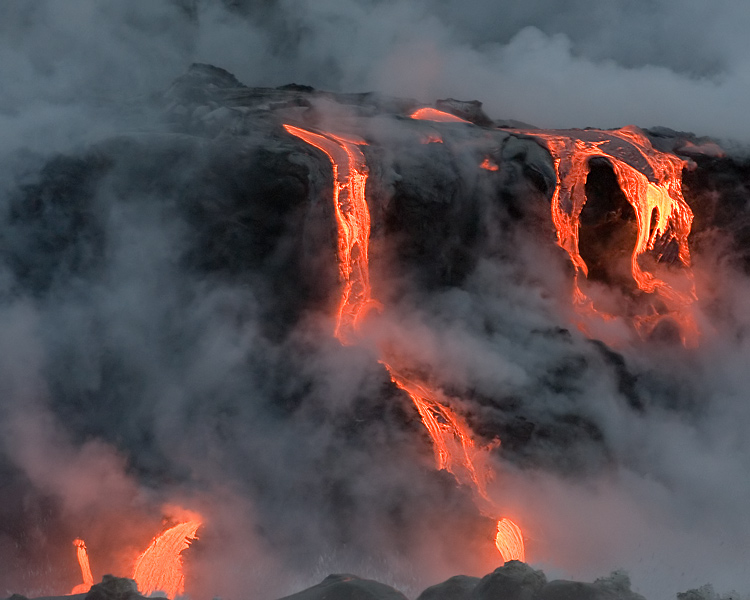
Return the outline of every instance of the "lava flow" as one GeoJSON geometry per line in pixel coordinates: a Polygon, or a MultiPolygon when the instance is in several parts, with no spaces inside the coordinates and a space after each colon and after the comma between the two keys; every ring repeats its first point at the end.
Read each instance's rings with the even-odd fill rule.
{"type": "Polygon", "coordinates": [[[470,123],[470,122],[454,115],[431,107],[425,107],[416,110],[409,115],[411,119],[421,120],[425,120],[437,122],[453,122],[470,123]]]}
{"type": "Polygon", "coordinates": [[[174,526],[164,532],[153,540],[150,545],[137,560],[132,578],[136,581],[140,593],[147,596],[155,591],[163,591],[171,600],[184,592],[184,578],[181,552],[189,546],[191,540],[196,539],[196,533],[201,524],[199,520],[192,520],[174,526]]]}
{"type": "MultiPolygon", "coordinates": [[[[631,273],[639,290],[657,295],[667,309],[661,313],[636,318],[633,323],[642,335],[648,335],[663,317],[669,316],[678,324],[683,342],[691,346],[697,342],[698,330],[690,310],[695,295],[690,268],[690,255],[687,241],[694,215],[682,196],[682,169],[688,164],[676,156],[655,150],[644,134],[634,126],[611,131],[585,130],[568,132],[537,130],[517,132],[543,140],[553,157],[558,180],[552,199],[552,219],[556,227],[558,244],[567,251],[578,273],[588,276],[588,269],[579,251],[580,214],[586,201],[585,186],[592,158],[605,158],[611,165],[622,191],[635,212],[638,231],[636,244],[631,256],[631,273]],[[684,267],[689,289],[679,291],[642,267],[640,259],[645,252],[654,250],[657,243],[663,248],[672,242],[677,245],[677,259],[684,267]]],[[[576,279],[574,299],[579,307],[593,308],[592,303],[581,290],[576,279]]]]}
{"type": "Polygon", "coordinates": [[[70,594],[78,594],[88,592],[94,583],[93,576],[90,568],[89,559],[86,546],[83,540],[79,538],[76,538],[73,543],[76,548],[77,557],[82,575],[83,583],[77,585],[71,590],[70,594]]]}
{"type": "Polygon", "coordinates": [[[488,500],[486,487],[490,473],[481,449],[477,449],[467,424],[447,407],[438,401],[434,392],[423,385],[401,375],[390,364],[383,362],[391,377],[392,381],[409,395],[416,407],[433,443],[438,470],[447,470],[454,475],[459,482],[464,483],[468,479],[482,498],[488,500]]]}
{"type": "Polygon", "coordinates": [[[289,125],[283,125],[288,132],[324,152],[329,158],[333,167],[333,201],[338,229],[338,254],[340,275],[344,285],[336,323],[335,336],[345,345],[353,343],[358,320],[369,308],[376,304],[371,297],[368,256],[370,227],[370,214],[365,199],[365,188],[368,172],[364,156],[357,145],[364,142],[338,137],[329,133],[320,134],[289,125]]]}
{"type": "MultiPolygon", "coordinates": [[[[344,286],[334,335],[345,345],[354,344],[358,321],[368,307],[377,303],[372,299],[369,278],[368,248],[370,229],[370,216],[365,194],[367,171],[364,156],[357,146],[361,143],[327,133],[316,133],[289,125],[283,125],[288,132],[324,152],[331,160],[334,177],[333,198],[338,227],[340,272],[344,286]]],[[[454,475],[459,483],[472,485],[478,496],[487,504],[491,504],[486,491],[486,484],[491,474],[487,462],[489,448],[477,448],[466,423],[457,415],[437,399],[437,395],[423,383],[407,378],[385,360],[381,360],[396,385],[410,396],[432,440],[438,469],[445,469],[454,475]]],[[[497,522],[496,545],[504,560],[526,560],[521,529],[507,518],[497,522]]],[[[467,121],[435,109],[423,108],[412,114],[412,118],[438,121],[467,121]]]]}

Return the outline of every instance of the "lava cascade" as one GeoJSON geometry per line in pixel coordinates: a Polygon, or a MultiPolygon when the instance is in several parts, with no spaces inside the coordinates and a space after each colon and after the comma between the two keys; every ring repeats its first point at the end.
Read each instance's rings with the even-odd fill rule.
{"type": "Polygon", "coordinates": [[[336,322],[335,336],[346,345],[354,342],[357,323],[362,314],[375,304],[371,296],[368,255],[370,228],[370,214],[365,199],[365,189],[368,173],[364,155],[358,147],[359,141],[327,134],[323,135],[289,125],[283,125],[287,131],[324,152],[332,162],[334,182],[333,200],[338,232],[338,253],[340,277],[344,284],[336,322]]]}
{"type": "MultiPolygon", "coordinates": [[[[283,125],[288,132],[324,152],[331,161],[334,175],[333,198],[338,228],[338,250],[343,291],[334,334],[343,345],[355,343],[358,320],[368,307],[377,303],[373,300],[369,279],[368,249],[370,228],[369,208],[365,196],[367,168],[364,156],[357,146],[364,143],[328,133],[317,133],[290,125],[283,125]]],[[[438,469],[447,469],[461,484],[470,484],[481,499],[491,505],[486,490],[486,483],[491,473],[487,466],[489,448],[477,448],[466,423],[448,407],[437,399],[438,395],[423,382],[404,376],[391,364],[392,359],[385,357],[380,361],[388,371],[393,382],[410,396],[432,440],[438,469]]],[[[525,560],[525,552],[520,528],[508,519],[501,519],[497,525],[496,545],[504,560],[525,560]]],[[[435,109],[426,108],[413,112],[412,118],[446,122],[452,121],[467,122],[462,119],[435,109]]]]}
{"type": "Polygon", "coordinates": [[[562,131],[535,130],[518,132],[543,141],[553,158],[558,181],[552,199],[551,212],[557,235],[557,242],[568,254],[576,270],[574,301],[579,307],[593,310],[593,304],[578,286],[578,273],[588,276],[588,269],[579,251],[580,214],[586,202],[585,186],[591,158],[602,158],[610,163],[623,193],[634,210],[638,229],[637,241],[631,256],[631,274],[638,288],[644,292],[657,295],[667,308],[665,312],[634,318],[634,324],[641,335],[648,335],[663,317],[668,316],[678,324],[685,345],[696,345],[699,331],[689,308],[696,298],[690,270],[685,269],[689,289],[679,291],[643,268],[639,259],[648,251],[675,242],[678,250],[677,259],[686,268],[691,267],[688,241],[693,215],[682,194],[682,170],[688,164],[677,156],[657,151],[639,128],[631,126],[612,131],[586,130],[566,132],[562,131]]]}
{"type": "Polygon", "coordinates": [[[93,576],[91,571],[87,549],[84,540],[78,538],[73,541],[73,543],[76,548],[77,559],[81,570],[83,583],[77,585],[71,590],[70,594],[78,594],[88,592],[94,583],[93,576]]]}
{"type": "Polygon", "coordinates": [[[175,525],[153,539],[149,547],[138,557],[134,570],[133,577],[141,593],[146,596],[155,591],[163,591],[171,600],[184,592],[184,578],[181,552],[189,546],[191,540],[196,539],[196,533],[201,524],[197,519],[175,525]]]}
{"type": "Polygon", "coordinates": [[[480,165],[480,168],[490,171],[499,171],[499,166],[492,161],[489,157],[486,157],[480,165]]]}

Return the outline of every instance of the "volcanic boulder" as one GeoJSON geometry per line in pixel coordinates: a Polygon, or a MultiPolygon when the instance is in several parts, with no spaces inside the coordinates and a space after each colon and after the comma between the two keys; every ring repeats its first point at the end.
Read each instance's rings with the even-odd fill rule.
{"type": "Polygon", "coordinates": [[[279,600],[407,600],[405,596],[392,587],[370,580],[347,574],[334,574],[328,576],[319,584],[298,593],[285,597],[279,600]]]}
{"type": "Polygon", "coordinates": [[[426,589],[418,596],[417,600],[469,600],[473,591],[480,582],[480,578],[461,575],[457,575],[450,578],[444,582],[437,584],[426,589]]]}

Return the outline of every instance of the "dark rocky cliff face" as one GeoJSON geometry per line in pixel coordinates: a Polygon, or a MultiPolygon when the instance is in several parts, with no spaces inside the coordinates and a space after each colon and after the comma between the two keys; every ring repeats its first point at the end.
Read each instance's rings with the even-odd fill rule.
{"type": "MultiPolygon", "coordinates": [[[[474,123],[421,123],[405,117],[416,102],[370,94],[330,94],[295,85],[274,89],[247,88],[222,69],[196,64],[157,99],[159,119],[73,154],[43,158],[43,165],[11,186],[2,223],[3,304],[33,307],[33,332],[42,348],[38,375],[49,409],[77,443],[100,438],[126,456],[127,472],[162,501],[172,492],[228,486],[250,500],[256,513],[256,534],[289,565],[306,569],[324,552],[345,548],[353,565],[379,554],[405,557],[421,537],[452,531],[481,532],[492,528],[448,474],[432,471],[430,444],[407,397],[392,384],[370,348],[342,348],[330,333],[339,291],[331,165],[323,154],[284,132],[285,121],[321,128],[344,125],[368,140],[363,149],[369,168],[367,198],[372,216],[371,265],[375,297],[415,322],[457,332],[524,356],[524,372],[499,366],[476,373],[445,368],[435,377],[484,440],[502,439],[502,458],[520,469],[542,468],[576,478],[600,471],[615,462],[607,435],[587,399],[595,387],[625,411],[636,415],[680,397],[679,409],[698,401],[679,381],[654,382],[615,349],[580,337],[561,316],[570,296],[572,271],[549,218],[549,200],[556,181],[551,156],[534,140],[497,128],[477,105],[445,100],[440,107],[474,123]],[[486,157],[498,168],[491,171],[479,167],[486,157]],[[437,134],[442,143],[422,143],[437,134]]],[[[77,527],[50,493],[0,455],[5,502],[0,502],[1,558],[12,567],[0,579],[4,587],[25,586],[29,563],[45,563],[51,585],[65,585],[76,570],[62,556],[77,527]],[[40,538],[29,535],[42,512],[51,524],[40,538]]],[[[705,149],[689,153],[698,168],[685,174],[685,195],[696,216],[692,242],[699,249],[721,239],[723,252],[748,272],[748,162],[709,154],[705,149]]],[[[581,254],[594,265],[591,278],[611,284],[605,255],[625,252],[633,238],[633,223],[607,164],[598,164],[586,183],[594,201],[584,218],[581,254]]],[[[482,533],[453,538],[444,560],[462,565],[492,544],[482,533]]],[[[685,133],[652,132],[653,142],[679,150],[704,143],[685,133]]],[[[221,533],[206,532],[194,555],[208,554],[222,544],[221,533]]],[[[192,576],[204,592],[214,583],[208,570],[196,565],[192,576]]]]}

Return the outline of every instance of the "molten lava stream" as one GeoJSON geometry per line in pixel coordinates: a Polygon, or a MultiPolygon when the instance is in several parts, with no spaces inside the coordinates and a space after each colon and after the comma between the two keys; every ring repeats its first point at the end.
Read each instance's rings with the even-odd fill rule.
{"type": "MultiPolygon", "coordinates": [[[[487,484],[493,475],[488,463],[490,447],[477,447],[468,426],[464,420],[437,399],[437,394],[429,389],[425,384],[418,383],[401,375],[389,364],[381,361],[388,371],[393,382],[408,394],[417,409],[432,441],[438,470],[446,470],[452,474],[460,484],[470,485],[484,506],[483,514],[498,512],[487,493],[487,484]]],[[[504,561],[515,560],[525,561],[525,549],[521,529],[516,523],[506,517],[498,521],[495,544],[504,561]]]]}
{"type": "Polygon", "coordinates": [[[191,540],[196,539],[196,533],[201,524],[199,520],[192,520],[174,526],[164,532],[153,540],[150,545],[137,560],[132,578],[136,581],[140,593],[147,596],[155,591],[162,591],[171,599],[184,593],[184,578],[181,552],[187,548],[191,540]]]}
{"type": "Polygon", "coordinates": [[[70,594],[76,594],[87,593],[94,584],[93,576],[90,568],[89,559],[85,543],[82,539],[78,538],[73,541],[73,543],[76,548],[77,558],[82,574],[83,583],[77,585],[71,590],[70,594]]]}
{"type": "MultiPolygon", "coordinates": [[[[343,281],[343,289],[334,335],[345,345],[355,344],[359,319],[370,305],[377,304],[372,298],[369,277],[368,251],[370,230],[370,216],[365,194],[367,167],[364,156],[357,146],[360,142],[328,133],[317,133],[290,125],[283,125],[288,132],[324,152],[332,163],[334,180],[333,199],[338,228],[338,250],[340,274],[343,281]]],[[[491,473],[487,465],[488,449],[476,447],[467,424],[456,414],[437,400],[436,395],[423,383],[416,382],[400,374],[392,364],[381,361],[388,371],[393,382],[410,396],[433,442],[438,469],[445,469],[452,473],[459,483],[470,485],[484,503],[491,504],[486,491],[486,484],[491,473]]],[[[508,519],[501,519],[497,524],[496,545],[504,560],[525,560],[523,541],[519,527],[508,519]]],[[[414,112],[411,117],[443,121],[465,121],[442,111],[427,108],[414,112]]]]}
{"type": "MultiPolygon", "coordinates": [[[[631,274],[638,288],[645,292],[657,295],[667,308],[667,315],[655,314],[634,319],[635,328],[643,335],[648,335],[664,316],[672,317],[679,326],[683,342],[687,345],[696,345],[699,334],[690,306],[696,300],[690,265],[688,241],[693,215],[682,194],[682,170],[687,163],[676,156],[655,150],[646,136],[637,128],[627,127],[612,131],[586,130],[569,134],[559,131],[516,131],[522,134],[541,139],[552,154],[558,181],[553,195],[551,210],[559,245],[566,250],[577,271],[587,277],[588,269],[579,251],[580,214],[586,201],[585,186],[591,158],[605,158],[611,165],[622,191],[635,212],[638,230],[637,242],[631,256],[631,274]],[[685,273],[690,290],[680,292],[641,267],[639,259],[644,253],[653,249],[657,240],[664,244],[674,241],[678,249],[678,260],[686,269],[685,273]],[[650,178],[622,158],[642,163],[642,170],[653,173],[650,178]]],[[[573,299],[579,307],[594,310],[591,302],[578,286],[577,279],[573,299]]]]}
{"type": "Polygon", "coordinates": [[[411,119],[422,120],[426,120],[436,122],[453,122],[470,123],[470,122],[454,115],[431,107],[425,107],[416,110],[409,115],[411,119]]]}
{"type": "Polygon", "coordinates": [[[477,458],[484,458],[477,449],[468,427],[458,416],[436,399],[436,394],[423,385],[415,382],[401,375],[389,364],[381,361],[388,371],[393,382],[410,396],[432,440],[438,470],[447,470],[455,476],[458,481],[463,483],[466,478],[462,475],[463,471],[481,498],[488,500],[486,486],[490,473],[485,463],[479,468],[474,464],[477,458]]]}
{"type": "Polygon", "coordinates": [[[358,320],[375,303],[372,298],[369,277],[369,257],[370,213],[365,197],[365,191],[368,172],[364,156],[356,142],[330,133],[320,134],[289,125],[283,125],[288,132],[324,152],[332,163],[334,180],[333,193],[333,202],[337,222],[339,270],[344,285],[336,323],[335,335],[345,346],[354,343],[358,320]]]}

